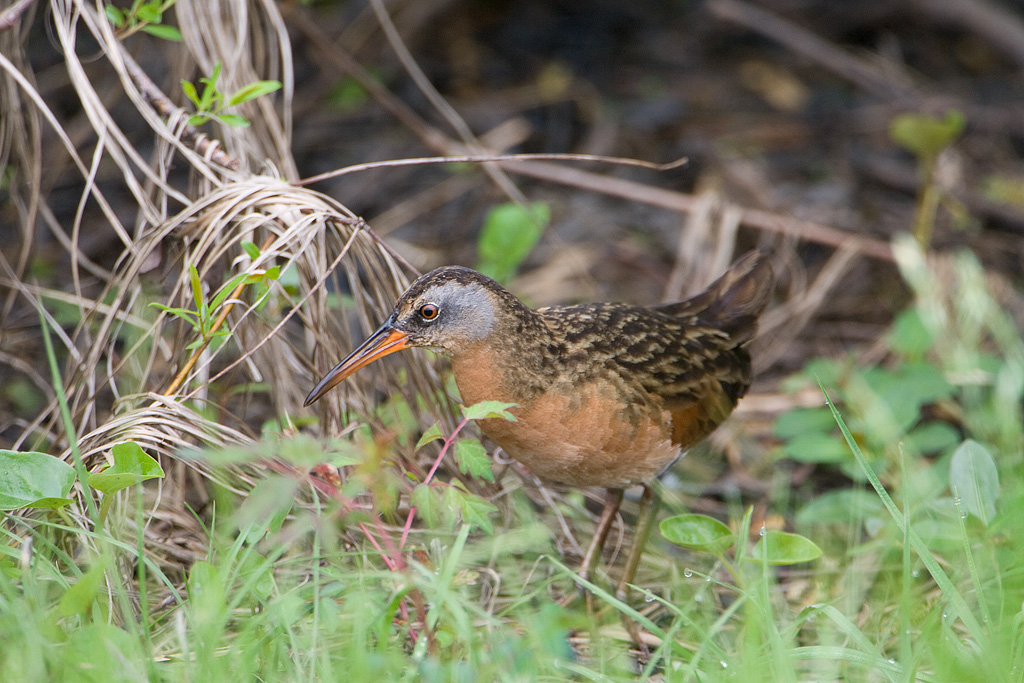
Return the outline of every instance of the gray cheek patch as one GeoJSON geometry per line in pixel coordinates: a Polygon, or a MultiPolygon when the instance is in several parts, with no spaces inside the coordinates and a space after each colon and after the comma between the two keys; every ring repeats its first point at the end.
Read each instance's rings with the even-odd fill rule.
{"type": "Polygon", "coordinates": [[[429,293],[437,304],[447,313],[446,321],[451,323],[452,328],[459,330],[461,336],[468,341],[477,341],[487,336],[493,327],[495,317],[492,301],[485,290],[479,287],[469,287],[451,282],[436,288],[429,293]]]}

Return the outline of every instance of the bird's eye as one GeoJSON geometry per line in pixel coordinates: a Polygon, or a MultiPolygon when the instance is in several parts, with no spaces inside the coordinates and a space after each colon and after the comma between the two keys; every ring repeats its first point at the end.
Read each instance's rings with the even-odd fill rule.
{"type": "Polygon", "coordinates": [[[432,303],[426,303],[419,308],[418,312],[421,318],[428,321],[436,318],[439,312],[439,309],[437,305],[432,303]]]}

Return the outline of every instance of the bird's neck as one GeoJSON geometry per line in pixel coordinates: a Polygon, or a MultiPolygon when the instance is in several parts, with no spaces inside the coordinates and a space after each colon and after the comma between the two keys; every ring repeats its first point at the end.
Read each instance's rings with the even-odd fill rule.
{"type": "Polygon", "coordinates": [[[486,400],[520,403],[544,391],[550,382],[546,352],[550,330],[536,312],[520,304],[521,308],[498,320],[491,334],[475,343],[467,345],[450,355],[453,373],[464,404],[469,405],[486,400]]]}

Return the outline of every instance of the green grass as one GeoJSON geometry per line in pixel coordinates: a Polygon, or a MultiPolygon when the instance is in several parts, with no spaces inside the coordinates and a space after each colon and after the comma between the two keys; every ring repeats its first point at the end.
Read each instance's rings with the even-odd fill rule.
{"type": "MultiPolygon", "coordinates": [[[[857,543],[833,543],[822,562],[793,574],[750,561],[728,580],[711,557],[667,557],[664,545],[653,548],[643,590],[628,605],[615,602],[601,580],[594,585],[596,612],[588,615],[582,600],[568,608],[559,607],[548,592],[552,583],[568,588],[568,568],[553,555],[547,526],[524,519],[529,509],[519,500],[511,523],[486,536],[459,524],[453,532],[418,532],[409,544],[418,551],[405,569],[390,571],[368,541],[353,550],[343,547],[330,505],[315,513],[299,512],[276,532],[256,541],[258,527],[238,528],[229,515],[213,525],[209,557],[189,568],[187,586],[175,604],[162,608],[140,605],[136,588],[121,581],[113,559],[131,557],[135,547],[99,534],[90,541],[98,550],[94,558],[72,558],[54,541],[74,530],[50,521],[15,527],[0,576],[0,665],[11,680],[305,681],[310,680],[634,680],[659,671],[665,680],[722,681],[872,680],[977,681],[1014,680],[1022,665],[1021,599],[1024,564],[1011,539],[1019,537],[1021,485],[1003,488],[1007,505],[986,534],[972,517],[963,520],[959,537],[937,537],[924,519],[917,521],[895,506],[888,522],[873,537],[833,524],[828,531],[857,543]],[[630,615],[663,640],[639,675],[619,630],[619,612],[630,615]],[[575,650],[570,640],[587,642],[575,650]]],[[[148,564],[139,572],[153,595],[166,593],[173,582],[148,564]]]]}
{"type": "MultiPolygon", "coordinates": [[[[793,387],[821,381],[823,410],[787,414],[777,424],[778,456],[815,463],[824,481],[848,480],[826,491],[776,486],[768,512],[824,549],[822,558],[803,565],[776,567],[755,550],[764,533],[744,501],[731,500],[724,534],[739,540],[704,553],[681,549],[660,538],[652,541],[630,600],[619,603],[603,573],[586,586],[594,598],[559,607],[556,598],[576,589],[573,573],[556,549],[557,522],[551,510],[538,511],[521,489],[484,501],[472,485],[409,479],[368,432],[319,452],[309,437],[269,435],[247,456],[258,462],[269,453],[294,465],[269,474],[245,499],[221,490],[201,519],[210,537],[205,557],[177,573],[153,554],[154,539],[141,534],[152,508],[152,481],[119,492],[113,506],[79,511],[94,521],[76,519],[66,510],[45,510],[29,518],[8,516],[0,529],[0,669],[8,681],[512,681],[559,680],[984,682],[1020,680],[1024,672],[1024,488],[1021,411],[1024,376],[1024,344],[986,291],[975,260],[961,258],[955,283],[942,287],[905,244],[900,264],[918,296],[913,308],[894,325],[887,365],[869,369],[838,361],[814,361],[793,387]],[[316,482],[304,472],[321,459],[347,466],[349,475],[340,490],[316,482]],[[652,635],[649,658],[637,661],[622,623],[623,615],[652,635]],[[411,491],[416,514],[404,502],[411,491]]],[[[465,480],[492,473],[474,446],[459,453],[455,436],[430,431],[455,458],[465,480]]],[[[591,528],[576,493],[556,500],[560,510],[584,541],[591,528]]],[[[237,450],[199,454],[223,470],[247,455],[237,450]]],[[[687,512],[676,496],[667,496],[669,514],[687,512]]],[[[395,429],[412,421],[394,406],[395,429]]],[[[405,432],[399,441],[414,444],[417,434],[405,432]]]]}

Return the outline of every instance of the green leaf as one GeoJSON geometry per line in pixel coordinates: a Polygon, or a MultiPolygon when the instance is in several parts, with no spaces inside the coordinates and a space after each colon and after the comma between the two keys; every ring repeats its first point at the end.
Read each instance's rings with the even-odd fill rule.
{"type": "Polygon", "coordinates": [[[964,510],[980,519],[986,526],[996,515],[996,502],[1000,495],[999,476],[993,456],[984,446],[973,440],[967,438],[954,453],[950,462],[950,488],[955,496],[959,497],[961,506],[964,510]]]}
{"type": "Polygon", "coordinates": [[[336,467],[346,467],[361,464],[365,459],[365,451],[360,447],[348,440],[333,440],[328,444],[329,448],[325,454],[328,458],[327,462],[336,467]]]}
{"type": "Polygon", "coordinates": [[[204,298],[202,284],[197,269],[193,264],[189,264],[189,275],[192,292],[197,311],[201,311],[203,306],[204,298]]]}
{"type": "Polygon", "coordinates": [[[483,445],[476,439],[462,439],[455,443],[455,459],[461,472],[491,482],[495,481],[492,469],[492,461],[483,445]]]}
{"type": "Polygon", "coordinates": [[[461,409],[465,418],[475,420],[493,418],[499,418],[514,422],[518,419],[507,410],[510,408],[519,406],[515,403],[508,403],[497,401],[483,401],[470,406],[462,406],[461,409]]]}
{"type": "Polygon", "coordinates": [[[919,362],[908,362],[894,369],[877,367],[866,370],[859,376],[865,385],[875,396],[864,395],[866,402],[862,407],[865,423],[871,425],[870,436],[878,441],[885,442],[902,438],[905,432],[919,421],[922,407],[940,400],[951,397],[956,389],[949,383],[941,369],[929,363],[919,362]]]}
{"type": "Polygon", "coordinates": [[[908,444],[918,453],[922,454],[939,453],[944,452],[960,441],[960,434],[955,428],[945,422],[929,421],[913,429],[906,437],[908,444]]]}
{"type": "Polygon", "coordinates": [[[504,281],[511,277],[539,240],[550,219],[550,207],[544,203],[533,203],[528,208],[515,203],[505,203],[492,208],[488,213],[478,239],[479,266],[478,270],[499,281],[504,281]]]}
{"type": "Polygon", "coordinates": [[[238,127],[242,128],[250,126],[250,122],[245,117],[233,114],[220,114],[215,117],[222,123],[232,127],[238,127]]]}
{"type": "Polygon", "coordinates": [[[301,468],[307,468],[312,467],[330,458],[333,465],[340,466],[337,462],[359,462],[358,449],[349,441],[338,439],[331,442],[328,449],[311,435],[303,432],[298,432],[286,437],[269,439],[264,448],[262,454],[265,459],[277,458],[301,468]],[[338,461],[333,461],[336,456],[338,461]]]}
{"type": "Polygon", "coordinates": [[[807,362],[804,368],[803,373],[812,379],[815,384],[819,382],[830,385],[843,384],[843,379],[849,369],[847,364],[834,359],[820,358],[816,358],[807,362]]]}
{"type": "Polygon", "coordinates": [[[23,506],[27,508],[42,509],[51,509],[55,510],[64,507],[73,503],[74,501],[68,498],[45,497],[47,498],[41,498],[30,504],[23,506]]]}
{"type": "Polygon", "coordinates": [[[90,474],[87,478],[88,485],[106,494],[111,494],[143,481],[164,476],[164,472],[156,460],[143,451],[139,445],[133,442],[125,442],[114,446],[112,450],[114,464],[100,472],[90,474]]]}
{"type": "Polygon", "coordinates": [[[237,114],[217,114],[214,118],[221,123],[232,128],[249,128],[249,119],[237,114]]]}
{"type": "Polygon", "coordinates": [[[198,317],[195,312],[180,308],[170,307],[160,303],[152,302],[148,305],[154,307],[164,312],[184,319],[194,325],[198,322],[198,317]]]}
{"type": "Polygon", "coordinates": [[[898,314],[889,333],[887,338],[890,349],[905,356],[918,358],[928,351],[932,346],[934,341],[931,332],[922,320],[920,309],[913,307],[898,314]]]}
{"type": "Polygon", "coordinates": [[[247,240],[242,240],[240,244],[243,249],[250,258],[250,259],[254,260],[258,259],[261,254],[259,247],[252,242],[247,240]]]}
{"type": "Polygon", "coordinates": [[[462,504],[460,507],[463,521],[472,528],[479,528],[489,534],[493,533],[493,524],[490,519],[490,515],[497,512],[497,507],[483,498],[472,494],[465,494],[461,500],[462,504]]]}
{"type": "Polygon", "coordinates": [[[220,98],[220,94],[217,89],[216,85],[221,73],[222,67],[222,63],[218,61],[215,65],[212,74],[208,77],[201,78],[200,81],[204,86],[202,95],[198,104],[198,108],[202,111],[206,112],[211,111],[214,104],[220,98]]]}
{"type": "Polygon", "coordinates": [[[267,279],[266,272],[256,272],[258,273],[245,274],[243,277],[243,284],[248,285],[261,284],[267,279]]]}
{"type": "Polygon", "coordinates": [[[369,101],[369,95],[366,89],[358,82],[351,78],[347,77],[342,80],[328,93],[327,98],[328,103],[345,112],[352,112],[369,101]]]}
{"type": "Polygon", "coordinates": [[[281,82],[274,80],[264,80],[252,83],[241,88],[231,95],[227,101],[227,106],[234,106],[256,98],[279,90],[282,86],[281,82]]]}
{"type": "Polygon", "coordinates": [[[484,499],[460,488],[461,482],[456,481],[452,484],[459,484],[447,487],[443,497],[445,503],[460,511],[463,522],[472,528],[479,528],[488,533],[493,533],[493,525],[489,516],[497,510],[496,506],[484,499]]]}
{"type": "Polygon", "coordinates": [[[265,277],[268,279],[276,281],[280,276],[281,270],[281,266],[275,265],[266,270],[265,277]]]}
{"type": "MultiPolygon", "coordinates": [[[[76,681],[82,683],[98,683],[111,680],[144,680],[148,677],[146,667],[141,663],[145,660],[139,638],[130,634],[125,628],[99,621],[67,629],[67,642],[61,642],[61,653],[60,662],[50,673],[49,680],[60,681],[76,681]]],[[[100,601],[97,606],[105,607],[100,601]]]]}
{"type": "Polygon", "coordinates": [[[183,91],[190,101],[198,108],[200,100],[198,93],[194,84],[190,81],[182,79],[181,86],[183,91]]]}
{"type": "Polygon", "coordinates": [[[417,450],[429,442],[439,439],[444,439],[445,437],[439,422],[435,422],[420,438],[417,442],[415,448],[417,450]]]}
{"type": "Polygon", "coordinates": [[[994,173],[983,178],[980,184],[982,193],[986,198],[995,202],[1014,205],[1018,207],[1024,206],[1024,180],[1011,171],[1007,173],[994,173]]]}
{"type": "Polygon", "coordinates": [[[835,428],[835,423],[827,407],[822,406],[815,408],[796,408],[783,413],[776,419],[773,429],[774,435],[781,439],[788,439],[812,432],[832,432],[835,428]]]}
{"type": "Polygon", "coordinates": [[[754,548],[750,559],[754,561],[763,561],[770,565],[787,565],[813,561],[822,555],[821,549],[809,539],[798,534],[772,530],[766,532],[754,548]]]}
{"type": "Polygon", "coordinates": [[[221,287],[216,295],[209,305],[210,311],[217,311],[228,297],[233,293],[237,286],[246,280],[248,276],[245,274],[241,274],[235,276],[221,287]]]}
{"type": "Polygon", "coordinates": [[[142,26],[142,31],[155,37],[173,42],[183,42],[183,37],[179,29],[175,27],[164,25],[151,25],[142,26]]]}
{"type": "Polygon", "coordinates": [[[882,503],[873,492],[862,489],[848,489],[844,488],[827,492],[815,497],[797,512],[795,519],[796,525],[831,524],[848,524],[852,522],[862,522],[868,519],[878,517],[885,511],[882,503]]]}
{"type": "Polygon", "coordinates": [[[13,414],[27,415],[32,414],[38,414],[44,411],[47,400],[44,394],[36,384],[23,377],[14,376],[5,379],[0,385],[0,397],[7,402],[7,409],[13,409],[13,414]]]}
{"type": "Polygon", "coordinates": [[[215,564],[202,560],[193,564],[188,574],[187,585],[189,597],[194,609],[194,617],[202,623],[213,623],[223,615],[228,599],[225,582],[227,573],[232,569],[225,565],[222,572],[215,564]]]}
{"type": "MultiPolygon", "coordinates": [[[[266,558],[258,553],[246,553],[241,555],[234,573],[239,583],[251,591],[251,595],[261,603],[265,603],[275,592],[277,585],[274,576],[273,564],[267,562],[266,558]]],[[[275,606],[288,611],[279,612],[282,618],[288,618],[284,615],[294,615],[292,619],[298,619],[303,610],[301,608],[293,610],[288,608],[296,603],[281,601],[275,601],[275,606]]]]}
{"type": "Polygon", "coordinates": [[[687,548],[717,555],[721,554],[735,543],[735,536],[728,526],[716,519],[708,516],[696,514],[685,514],[668,518],[662,521],[659,526],[662,536],[667,540],[677,545],[687,548]]]}
{"type": "Polygon", "coordinates": [[[39,452],[22,452],[7,450],[0,450],[0,510],[10,510],[28,507],[38,507],[53,508],[63,506],[59,501],[65,501],[76,479],[76,473],[73,467],[53,456],[39,452]]]}
{"type": "Polygon", "coordinates": [[[232,516],[232,522],[249,543],[258,543],[266,534],[278,532],[294,505],[296,491],[300,485],[299,481],[293,477],[271,476],[260,482],[252,489],[232,516]]]}
{"type": "Polygon", "coordinates": [[[97,595],[105,572],[105,564],[102,560],[95,563],[77,582],[69,587],[61,597],[58,607],[59,614],[64,617],[88,614],[97,595]]]}
{"type": "Polygon", "coordinates": [[[963,131],[965,124],[965,119],[961,112],[950,110],[943,119],[935,117],[912,114],[906,114],[895,117],[890,127],[890,136],[895,142],[923,160],[935,158],[958,138],[963,131]]]}
{"type": "Polygon", "coordinates": [[[917,361],[905,363],[896,375],[899,381],[910,389],[909,394],[914,401],[924,405],[952,397],[956,393],[956,389],[947,379],[943,369],[930,362],[917,361]]]}
{"type": "Polygon", "coordinates": [[[414,487],[410,495],[410,504],[416,508],[418,514],[424,521],[427,527],[437,530],[444,524],[447,528],[451,526],[453,508],[450,508],[443,504],[441,497],[435,488],[429,485],[420,484],[414,487]]]}
{"type": "Polygon", "coordinates": [[[162,20],[162,15],[158,3],[145,3],[138,7],[137,16],[139,20],[145,22],[153,24],[159,24],[162,20]]]}
{"type": "Polygon", "coordinates": [[[211,117],[209,115],[201,114],[197,114],[189,117],[187,122],[189,126],[197,127],[209,121],[211,117]]]}
{"type": "Polygon", "coordinates": [[[125,17],[122,11],[113,5],[107,4],[104,8],[105,16],[115,27],[120,28],[124,25],[125,17]]]}
{"type": "Polygon", "coordinates": [[[840,436],[817,432],[807,432],[787,441],[783,448],[783,454],[787,457],[800,462],[827,464],[840,463],[850,459],[849,452],[840,436]]]}

